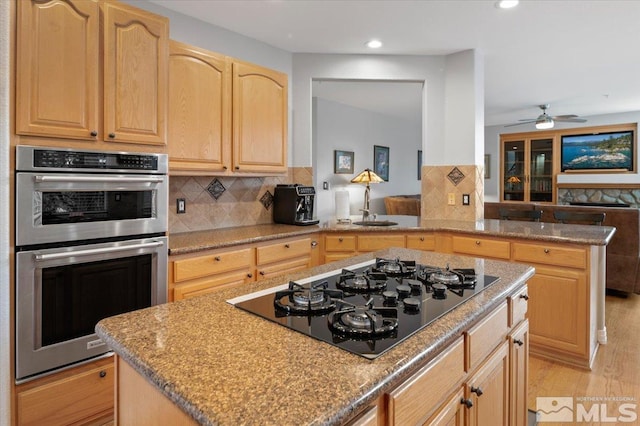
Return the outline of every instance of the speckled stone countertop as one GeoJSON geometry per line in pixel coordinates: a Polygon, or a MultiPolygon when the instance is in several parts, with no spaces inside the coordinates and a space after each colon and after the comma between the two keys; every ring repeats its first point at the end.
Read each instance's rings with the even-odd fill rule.
{"type": "MultiPolygon", "coordinates": [[[[370,232],[439,231],[459,233],[471,233],[480,235],[531,240],[589,245],[607,245],[615,232],[616,228],[605,226],[575,225],[539,222],[505,221],[490,219],[475,221],[435,220],[422,220],[416,216],[378,216],[377,220],[381,221],[386,220],[396,222],[395,226],[362,226],[351,224],[339,224],[334,220],[321,221],[319,225],[303,226],[273,224],[228,228],[206,231],[199,231],[169,235],[169,254],[174,255],[189,253],[210,249],[222,248],[240,244],[253,243],[275,239],[322,232],[345,232],[349,231],[370,232]]],[[[352,221],[360,220],[360,216],[353,216],[352,221]]]]}
{"type": "Polygon", "coordinates": [[[378,396],[394,388],[527,281],[535,272],[527,265],[394,248],[324,265],[289,275],[182,301],[161,305],[108,318],[99,322],[96,328],[98,335],[120,356],[172,401],[198,422],[207,425],[269,424],[286,425],[327,425],[342,424],[374,402],[378,396]],[[371,259],[376,256],[407,258],[425,264],[454,264],[460,267],[474,267],[477,272],[501,277],[498,281],[375,360],[369,360],[238,309],[225,301],[229,299],[280,285],[288,281],[331,271],[371,259]]]}

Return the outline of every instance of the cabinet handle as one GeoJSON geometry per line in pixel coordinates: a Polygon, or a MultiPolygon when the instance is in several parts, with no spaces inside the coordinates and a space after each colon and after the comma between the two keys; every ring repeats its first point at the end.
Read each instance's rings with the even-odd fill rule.
{"type": "Polygon", "coordinates": [[[115,133],[109,133],[108,136],[109,138],[114,139],[116,137],[115,133]]]}
{"type": "Polygon", "coordinates": [[[247,276],[248,278],[252,278],[253,276],[253,274],[252,273],[248,273],[247,276]]]}
{"type": "Polygon", "coordinates": [[[227,170],[229,168],[227,166],[223,166],[223,170],[227,170]]]}
{"type": "Polygon", "coordinates": [[[525,343],[521,340],[519,339],[515,339],[514,337],[513,342],[519,346],[521,346],[525,343]]]}
{"type": "Polygon", "coordinates": [[[102,370],[99,372],[99,376],[102,378],[104,378],[107,374],[108,373],[104,370],[102,370]]]}
{"type": "Polygon", "coordinates": [[[550,249],[546,248],[545,247],[544,252],[545,254],[549,254],[550,253],[550,249]]]}
{"type": "Polygon", "coordinates": [[[92,137],[96,137],[98,134],[98,132],[94,130],[90,132],[90,134],[92,137]]]}
{"type": "Polygon", "coordinates": [[[476,396],[481,396],[483,393],[482,389],[479,387],[474,387],[472,386],[470,390],[472,393],[476,393],[478,395],[476,396]]]}
{"type": "Polygon", "coordinates": [[[339,238],[338,240],[339,242],[343,242],[343,238],[339,238]]]}
{"type": "Polygon", "coordinates": [[[318,242],[316,241],[312,241],[311,243],[311,247],[316,247],[318,244],[318,242]]]}
{"type": "Polygon", "coordinates": [[[218,256],[215,256],[214,259],[215,261],[219,261],[222,259],[218,256]]]}
{"type": "Polygon", "coordinates": [[[528,301],[529,300],[529,296],[526,294],[520,294],[522,295],[518,296],[526,301],[528,301]]]}
{"type": "Polygon", "coordinates": [[[480,245],[482,243],[478,240],[476,240],[475,243],[476,245],[480,245]]]}
{"type": "Polygon", "coordinates": [[[420,237],[419,239],[422,243],[425,239],[424,237],[420,237]]]}
{"type": "Polygon", "coordinates": [[[235,166],[235,170],[239,170],[241,168],[239,166],[235,166]]]}
{"type": "Polygon", "coordinates": [[[468,409],[469,408],[473,407],[473,404],[471,400],[469,399],[462,398],[461,400],[461,404],[465,405],[468,409]]]}
{"type": "Polygon", "coordinates": [[[259,273],[262,277],[263,275],[264,277],[265,273],[264,271],[260,271],[259,273]]]}
{"type": "Polygon", "coordinates": [[[290,248],[290,245],[289,244],[285,244],[284,247],[286,248],[290,248]]]}

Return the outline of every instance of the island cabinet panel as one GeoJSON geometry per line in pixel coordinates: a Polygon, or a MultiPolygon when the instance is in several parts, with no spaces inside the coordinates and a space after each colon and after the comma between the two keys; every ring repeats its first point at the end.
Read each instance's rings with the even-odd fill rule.
{"type": "Polygon", "coordinates": [[[510,242],[502,240],[483,237],[469,236],[460,236],[454,235],[451,240],[452,246],[452,250],[454,253],[502,259],[509,259],[511,255],[510,250],[510,242]]]}
{"type": "Polygon", "coordinates": [[[389,394],[388,403],[388,425],[412,425],[424,423],[443,402],[448,395],[448,391],[461,383],[466,375],[464,367],[464,337],[459,337],[453,344],[411,377],[399,387],[389,394]]]}
{"type": "Polygon", "coordinates": [[[427,251],[434,251],[436,246],[435,235],[431,234],[425,234],[422,233],[418,234],[407,234],[406,239],[406,248],[427,251]]]}
{"type": "Polygon", "coordinates": [[[572,362],[588,367],[590,363],[590,324],[589,287],[585,272],[563,268],[557,268],[539,265],[533,265],[536,269],[536,274],[529,282],[529,292],[530,298],[529,313],[531,352],[545,356],[551,355],[568,362],[572,362]]]}
{"type": "Polygon", "coordinates": [[[287,169],[288,93],[288,78],[286,74],[241,61],[233,60],[232,69],[232,91],[233,163],[234,172],[273,173],[285,173],[287,169]]]}
{"type": "Polygon", "coordinates": [[[466,400],[471,402],[468,407],[469,426],[483,426],[487,425],[498,426],[508,426],[510,409],[509,376],[509,343],[505,340],[480,367],[474,375],[470,378],[465,386],[465,394],[466,400]]]}
{"type": "Polygon", "coordinates": [[[498,344],[505,340],[509,331],[508,322],[508,308],[506,300],[489,315],[477,324],[466,333],[467,345],[466,370],[469,371],[477,367],[498,344]]]}
{"type": "Polygon", "coordinates": [[[528,375],[525,373],[529,371],[529,322],[525,320],[510,333],[509,337],[510,387],[511,408],[510,417],[510,426],[528,426],[528,402],[526,397],[528,388],[528,375]]]}
{"type": "Polygon", "coordinates": [[[108,423],[113,417],[114,401],[114,386],[115,380],[113,359],[109,357],[79,367],[16,386],[16,419],[18,425],[53,425],[84,424],[92,422],[96,424],[108,423]]]}
{"type": "Polygon", "coordinates": [[[561,266],[573,268],[584,269],[587,267],[587,253],[583,247],[575,247],[559,246],[555,244],[513,243],[513,260],[521,262],[529,262],[548,265],[561,266]]]}
{"type": "Polygon", "coordinates": [[[225,56],[171,40],[170,44],[169,67],[168,143],[169,165],[172,174],[223,172],[231,168],[231,69],[230,59],[225,56]]]}
{"type": "Polygon", "coordinates": [[[17,25],[16,122],[16,133],[24,135],[34,135],[82,139],[92,139],[91,132],[98,132],[99,69],[98,64],[99,40],[99,9],[97,1],[75,0],[54,0],[47,2],[25,0],[17,2],[18,21],[17,25]]]}
{"type": "Polygon", "coordinates": [[[388,234],[361,235],[358,236],[358,252],[369,252],[394,247],[405,247],[405,235],[400,235],[388,234]]]}
{"type": "Polygon", "coordinates": [[[511,327],[525,320],[528,309],[528,303],[529,298],[528,291],[528,287],[526,284],[520,291],[515,294],[508,297],[509,317],[508,325],[511,327]]]}
{"type": "Polygon", "coordinates": [[[452,395],[436,412],[429,420],[424,423],[425,426],[465,426],[466,424],[467,412],[464,405],[460,402],[464,399],[464,387],[459,387],[452,395]]]}

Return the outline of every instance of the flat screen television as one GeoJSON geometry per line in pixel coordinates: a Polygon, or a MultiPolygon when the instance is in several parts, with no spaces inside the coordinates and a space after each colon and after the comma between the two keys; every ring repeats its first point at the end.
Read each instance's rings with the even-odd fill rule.
{"type": "Polygon", "coordinates": [[[605,132],[596,134],[566,135],[561,136],[561,171],[582,170],[623,170],[632,171],[634,167],[634,130],[615,132],[605,132]]]}

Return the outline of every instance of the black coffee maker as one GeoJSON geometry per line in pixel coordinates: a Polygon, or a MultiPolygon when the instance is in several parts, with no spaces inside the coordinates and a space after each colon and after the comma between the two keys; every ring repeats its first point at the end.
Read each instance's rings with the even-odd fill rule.
{"type": "Polygon", "coordinates": [[[313,212],[314,206],[315,190],[313,186],[305,186],[297,184],[280,184],[275,187],[273,204],[274,208],[274,222],[278,223],[298,225],[312,225],[320,222],[317,220],[313,220],[313,212]]]}

